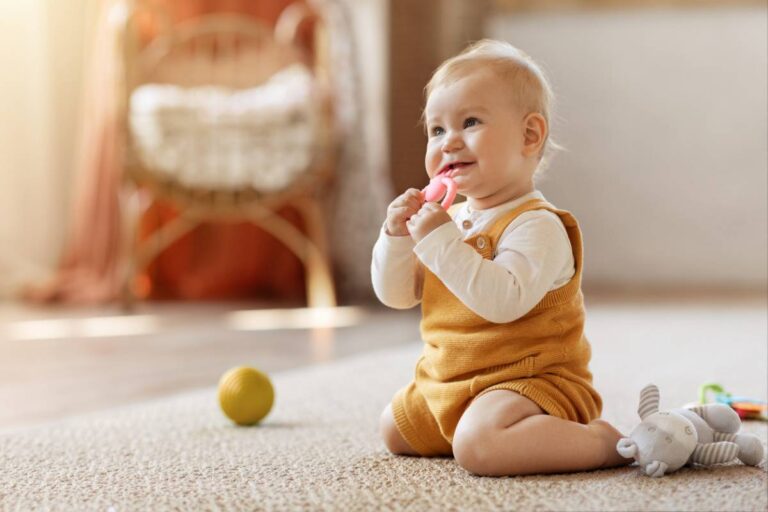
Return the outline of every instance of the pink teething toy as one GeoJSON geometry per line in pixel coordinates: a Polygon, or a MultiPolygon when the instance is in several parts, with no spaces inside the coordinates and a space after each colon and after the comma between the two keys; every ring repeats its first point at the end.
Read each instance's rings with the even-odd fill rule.
{"type": "Polygon", "coordinates": [[[443,174],[438,174],[431,179],[429,185],[422,190],[422,196],[427,202],[437,201],[443,198],[441,205],[446,210],[450,207],[455,199],[457,192],[457,188],[455,183],[452,178],[443,174]]]}

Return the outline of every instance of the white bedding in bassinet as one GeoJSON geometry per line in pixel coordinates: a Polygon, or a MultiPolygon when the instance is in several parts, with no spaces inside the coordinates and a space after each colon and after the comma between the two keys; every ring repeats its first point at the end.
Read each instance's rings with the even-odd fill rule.
{"type": "Polygon", "coordinates": [[[319,115],[322,107],[313,86],[313,76],[305,66],[296,64],[278,72],[263,84],[252,88],[237,90],[212,86],[187,88],[164,84],[145,84],[135,89],[130,98],[130,124],[133,156],[147,169],[191,188],[236,189],[250,186],[262,192],[275,192],[285,188],[308,169],[322,136],[319,115]]]}

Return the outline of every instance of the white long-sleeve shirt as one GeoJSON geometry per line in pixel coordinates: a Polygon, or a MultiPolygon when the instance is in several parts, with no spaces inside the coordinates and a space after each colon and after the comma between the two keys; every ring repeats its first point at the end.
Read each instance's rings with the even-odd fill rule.
{"type": "Polygon", "coordinates": [[[450,291],[475,313],[489,321],[496,323],[510,322],[525,315],[550,291],[565,285],[574,276],[575,268],[571,244],[564,226],[557,215],[547,210],[529,211],[518,216],[502,233],[492,260],[486,260],[463,240],[487,229],[498,216],[532,199],[545,199],[539,190],[489,209],[472,211],[466,203],[455,213],[454,222],[441,225],[416,244],[410,236],[391,236],[382,228],[373,250],[371,274],[375,294],[383,304],[396,309],[407,309],[421,303],[421,281],[419,261],[437,276],[450,291]]]}

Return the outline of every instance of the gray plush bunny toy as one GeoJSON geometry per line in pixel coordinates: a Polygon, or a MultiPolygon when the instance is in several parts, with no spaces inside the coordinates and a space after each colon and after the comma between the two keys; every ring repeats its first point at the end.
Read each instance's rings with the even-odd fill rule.
{"type": "Polygon", "coordinates": [[[748,465],[758,465],[763,459],[764,449],[757,436],[747,433],[739,433],[741,421],[736,412],[725,404],[710,404],[659,412],[659,390],[655,385],[650,384],[641,391],[638,412],[642,421],[632,432],[629,437],[620,439],[616,449],[622,456],[635,459],[644,473],[653,477],[659,477],[677,470],[684,465],[696,463],[707,465],[728,462],[736,458],[748,465]]]}

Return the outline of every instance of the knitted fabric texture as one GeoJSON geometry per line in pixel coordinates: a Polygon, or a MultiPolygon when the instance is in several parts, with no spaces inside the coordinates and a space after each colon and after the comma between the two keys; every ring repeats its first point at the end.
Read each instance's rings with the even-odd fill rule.
{"type": "Polygon", "coordinates": [[[586,424],[600,415],[603,401],[592,386],[592,375],[588,367],[592,349],[583,332],[585,314],[581,289],[582,263],[582,240],[577,221],[569,212],[557,209],[545,201],[535,199],[503,214],[491,224],[490,229],[464,240],[484,258],[492,259],[501,234],[516,217],[528,211],[546,209],[558,215],[565,227],[571,243],[575,264],[575,274],[567,284],[546,294],[533,309],[513,322],[499,324],[488,321],[471,311],[433,274],[425,267],[422,307],[421,333],[424,344],[422,355],[417,364],[414,381],[396,395],[393,401],[393,412],[399,431],[414,450],[425,456],[450,455],[453,436],[460,417],[474,398],[492,390],[503,389],[514,391],[532,400],[550,415],[586,424]]]}

